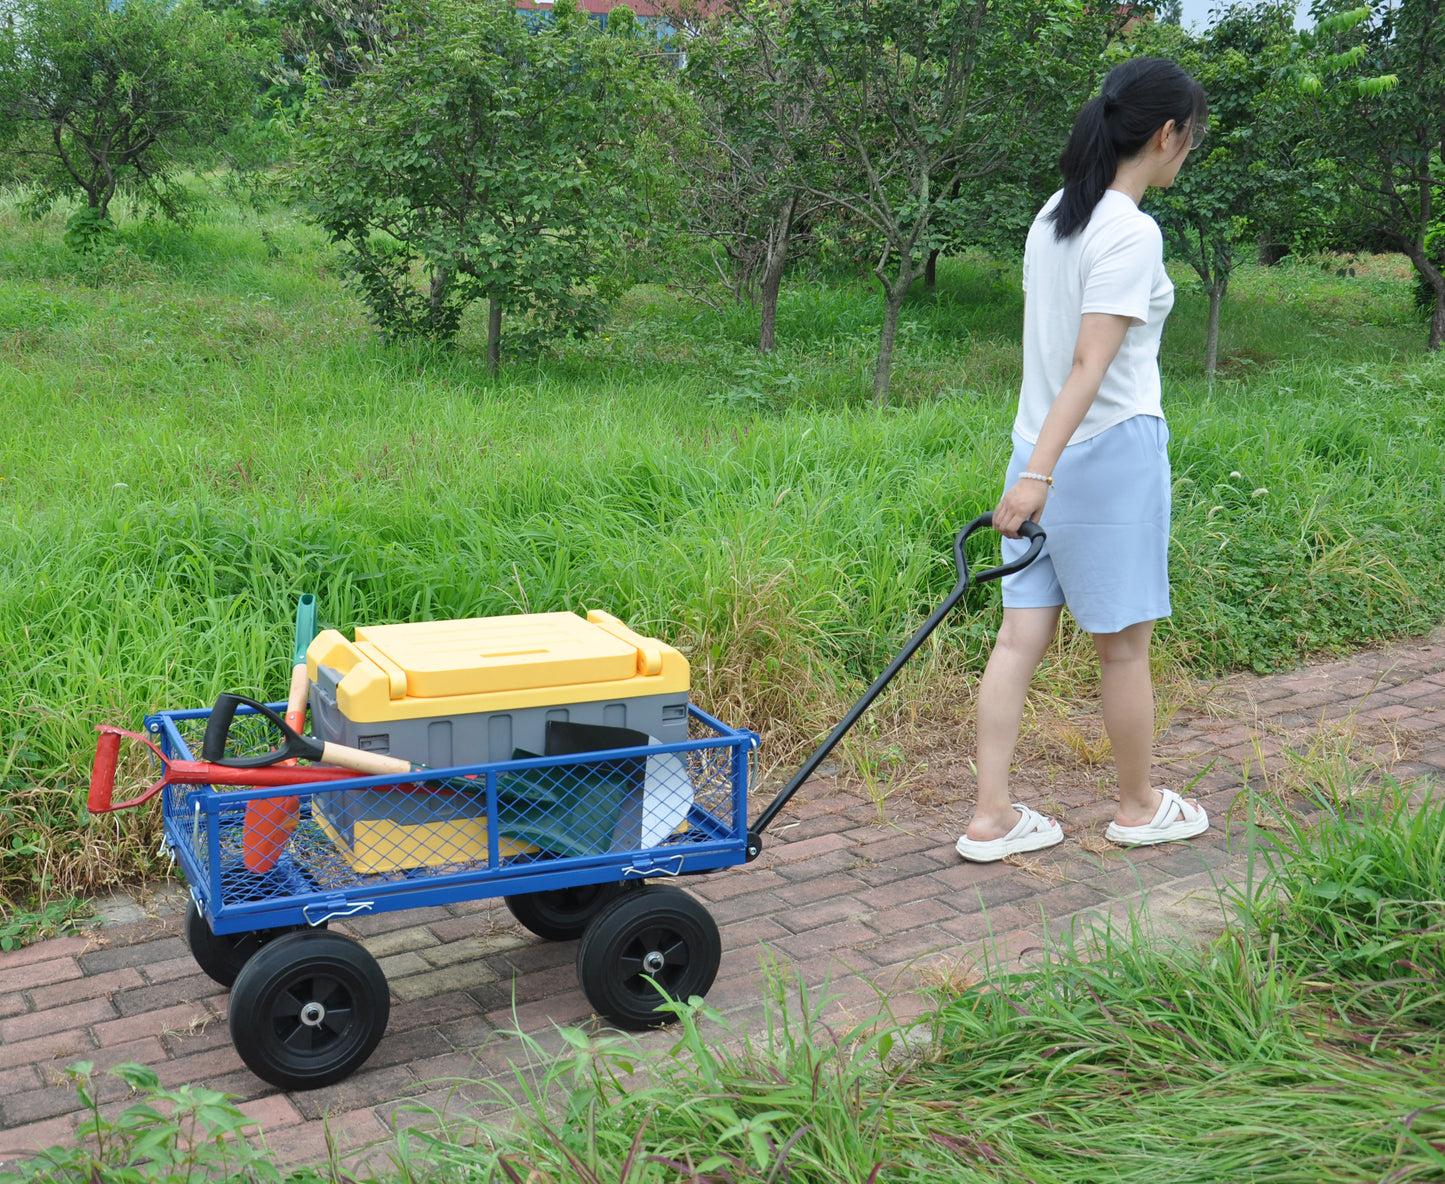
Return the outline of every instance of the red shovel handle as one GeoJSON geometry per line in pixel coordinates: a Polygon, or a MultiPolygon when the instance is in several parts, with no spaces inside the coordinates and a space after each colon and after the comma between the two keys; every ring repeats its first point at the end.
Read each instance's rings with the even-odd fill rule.
{"type": "Polygon", "coordinates": [[[329,765],[291,766],[239,769],[198,761],[168,760],[148,736],[102,725],[98,729],[99,735],[88,795],[88,810],[93,813],[104,813],[145,804],[167,784],[224,785],[266,788],[351,779],[357,776],[356,771],[329,765]],[[121,737],[141,741],[162,761],[163,773],[161,779],[136,798],[121,802],[112,802],[121,737]]]}
{"type": "Polygon", "coordinates": [[[92,770],[88,795],[88,810],[92,813],[103,813],[111,810],[121,734],[115,730],[101,727],[96,754],[92,770]]]}

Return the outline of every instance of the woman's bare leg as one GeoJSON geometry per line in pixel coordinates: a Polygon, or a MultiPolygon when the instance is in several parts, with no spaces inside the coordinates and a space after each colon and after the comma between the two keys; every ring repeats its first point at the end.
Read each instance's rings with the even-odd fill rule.
{"type": "Polygon", "coordinates": [[[977,805],[966,832],[968,838],[985,841],[1002,837],[1016,826],[1019,816],[1012,806],[1007,782],[1021,723],[1027,690],[1035,670],[1056,633],[1061,608],[1004,609],[1003,622],[979,688],[977,720],[977,805]]]}
{"type": "Polygon", "coordinates": [[[1105,728],[1112,746],[1119,789],[1119,806],[1115,821],[1124,826],[1145,825],[1152,821],[1162,799],[1159,790],[1152,785],[1152,754],[1155,719],[1149,656],[1153,620],[1134,624],[1117,633],[1092,635],[1101,666],[1101,694],[1105,728]]]}

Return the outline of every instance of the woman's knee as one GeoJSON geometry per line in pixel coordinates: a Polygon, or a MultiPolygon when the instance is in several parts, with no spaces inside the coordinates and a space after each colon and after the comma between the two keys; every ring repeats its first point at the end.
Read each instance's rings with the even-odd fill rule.
{"type": "Polygon", "coordinates": [[[996,640],[996,648],[1038,662],[1055,635],[1061,610],[1057,608],[1029,608],[1025,609],[1005,609],[1002,622],[996,640]]]}
{"type": "Polygon", "coordinates": [[[1153,621],[1137,623],[1115,633],[1096,633],[1091,635],[1101,664],[1110,665],[1138,662],[1148,663],[1153,621]]]}

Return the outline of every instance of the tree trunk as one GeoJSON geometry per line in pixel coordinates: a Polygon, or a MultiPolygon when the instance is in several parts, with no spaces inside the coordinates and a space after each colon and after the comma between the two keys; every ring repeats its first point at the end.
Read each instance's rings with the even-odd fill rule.
{"type": "Polygon", "coordinates": [[[434,270],[430,281],[428,298],[429,306],[430,329],[434,334],[440,328],[446,295],[450,281],[450,274],[447,269],[438,267],[434,270]]]}
{"type": "Polygon", "coordinates": [[[772,352],[775,346],[777,305],[786,253],[786,248],[774,259],[770,257],[761,288],[761,319],[759,343],[759,352],[766,354],[772,352]]]}
{"type": "Polygon", "coordinates": [[[489,298],[489,308],[487,342],[487,370],[494,375],[499,371],[500,355],[500,340],[502,324],[502,303],[494,296],[489,298]]]}
{"type": "Polygon", "coordinates": [[[874,377],[872,401],[874,408],[881,409],[887,405],[888,400],[894,344],[903,301],[912,282],[911,267],[906,258],[894,283],[884,283],[885,297],[885,313],[874,377]]]}
{"type": "Polygon", "coordinates": [[[1416,270],[1417,276],[1421,277],[1435,293],[1435,304],[1431,319],[1428,342],[1428,349],[1433,352],[1445,347],[1445,270],[1426,254],[1420,244],[1406,244],[1406,253],[1416,270]]]}
{"type": "MultiPolygon", "coordinates": [[[[934,289],[936,284],[936,269],[937,261],[942,252],[940,247],[930,251],[927,257],[924,275],[925,288],[930,291],[934,289]]],[[[959,198],[961,190],[961,178],[954,181],[950,193],[950,200],[955,201],[959,198]]]]}
{"type": "Polygon", "coordinates": [[[1228,276],[1209,287],[1209,307],[1206,342],[1205,367],[1205,375],[1212,380],[1217,369],[1220,311],[1227,287],[1228,276]]]}
{"type": "Polygon", "coordinates": [[[795,194],[785,201],[769,234],[765,267],[761,288],[761,321],[759,347],[761,353],[770,353],[775,345],[777,302],[786,261],[797,202],[795,194]]]}

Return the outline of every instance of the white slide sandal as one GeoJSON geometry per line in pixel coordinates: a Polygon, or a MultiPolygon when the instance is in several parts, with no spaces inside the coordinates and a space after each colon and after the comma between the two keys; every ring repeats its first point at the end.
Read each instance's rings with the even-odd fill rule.
{"type": "Polygon", "coordinates": [[[1163,789],[1161,803],[1152,821],[1144,825],[1125,826],[1113,821],[1106,829],[1106,838],[1114,842],[1132,846],[1152,845],[1188,839],[1197,836],[1208,828],[1209,820],[1204,807],[1186,802],[1176,791],[1163,789]]]}
{"type": "Polygon", "coordinates": [[[1048,848],[1062,842],[1064,835],[1062,828],[1058,823],[1024,805],[1014,804],[1013,808],[1021,814],[1019,822],[1003,837],[991,840],[972,840],[965,835],[959,838],[955,848],[964,859],[975,862],[995,862],[1008,856],[1048,848]]]}

